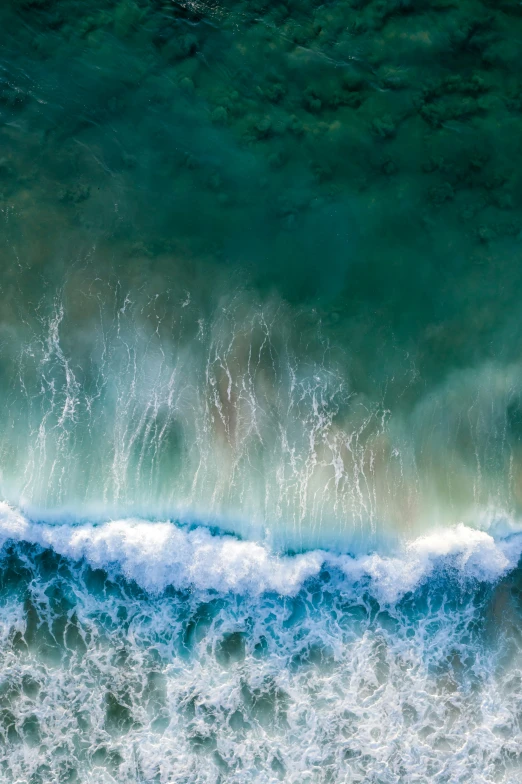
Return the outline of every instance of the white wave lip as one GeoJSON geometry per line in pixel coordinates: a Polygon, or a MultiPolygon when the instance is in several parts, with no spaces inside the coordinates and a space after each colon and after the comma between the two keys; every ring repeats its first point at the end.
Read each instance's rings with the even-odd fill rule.
{"type": "Polygon", "coordinates": [[[241,541],[229,535],[213,535],[204,526],[190,530],[169,522],[152,522],[130,519],[75,525],[34,522],[5,503],[0,503],[0,546],[9,541],[33,543],[52,550],[76,561],[84,559],[93,568],[117,567],[128,578],[150,592],[160,592],[167,587],[259,594],[273,592],[288,596],[295,595],[307,579],[318,575],[323,567],[338,568],[352,583],[369,577],[374,592],[384,602],[393,603],[415,588],[442,564],[449,563],[460,571],[463,577],[494,582],[517,566],[522,553],[522,532],[519,526],[501,526],[504,537],[460,524],[454,527],[437,531],[405,543],[399,551],[389,555],[375,553],[356,557],[315,550],[292,556],[274,554],[264,545],[251,541],[241,541]]]}

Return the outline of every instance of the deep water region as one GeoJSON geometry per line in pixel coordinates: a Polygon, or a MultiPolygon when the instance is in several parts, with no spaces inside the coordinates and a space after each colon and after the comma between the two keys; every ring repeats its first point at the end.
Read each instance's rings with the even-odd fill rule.
{"type": "Polygon", "coordinates": [[[334,0],[330,2],[182,2],[159,0],[4,0],[0,12],[0,781],[12,784],[276,784],[518,784],[522,779],[522,264],[522,79],[520,71],[522,4],[509,0],[334,0]]]}

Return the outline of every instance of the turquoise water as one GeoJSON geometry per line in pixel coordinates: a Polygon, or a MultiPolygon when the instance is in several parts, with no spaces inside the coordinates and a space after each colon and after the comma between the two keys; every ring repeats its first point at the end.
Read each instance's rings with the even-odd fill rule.
{"type": "Polygon", "coordinates": [[[170,0],[8,0],[0,10],[0,545],[0,718],[2,779],[13,782],[277,782],[519,782],[521,773],[520,555],[522,551],[522,366],[521,362],[522,110],[519,65],[522,5],[481,0],[336,0],[330,3],[177,3],[170,0]]]}

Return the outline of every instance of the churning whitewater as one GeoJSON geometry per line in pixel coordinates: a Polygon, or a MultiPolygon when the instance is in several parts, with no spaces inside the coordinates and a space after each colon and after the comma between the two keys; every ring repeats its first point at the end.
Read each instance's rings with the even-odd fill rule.
{"type": "Polygon", "coordinates": [[[316,551],[295,555],[274,555],[261,545],[197,528],[180,528],[173,523],[124,520],[93,524],[35,522],[5,505],[2,509],[1,697],[4,734],[0,763],[12,781],[51,781],[73,776],[98,782],[294,782],[381,782],[414,781],[519,782],[522,650],[519,628],[521,594],[516,566],[522,547],[522,534],[498,536],[460,526],[410,542],[401,554],[351,557],[316,551]]]}
{"type": "Polygon", "coordinates": [[[339,587],[362,582],[371,586],[372,594],[386,605],[392,604],[420,586],[437,571],[451,570],[461,582],[471,584],[475,581],[495,582],[517,566],[522,550],[522,526],[502,520],[492,525],[493,532],[479,531],[460,524],[454,528],[440,530],[404,543],[393,552],[375,553],[357,557],[319,550],[292,555],[274,553],[265,545],[210,531],[206,528],[186,525],[182,527],[172,522],[151,522],[135,519],[125,519],[94,523],[50,524],[40,520],[33,521],[5,504],[0,504],[0,543],[23,542],[51,549],[60,556],[76,561],[84,561],[91,567],[122,575],[150,593],[159,594],[167,589],[246,593],[258,596],[268,592],[286,596],[296,596],[308,580],[319,577],[325,569],[337,574],[339,587]]]}

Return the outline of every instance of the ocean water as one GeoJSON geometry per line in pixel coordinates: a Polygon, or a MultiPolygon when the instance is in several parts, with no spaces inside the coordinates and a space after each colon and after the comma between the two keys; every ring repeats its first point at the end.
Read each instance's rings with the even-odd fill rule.
{"type": "Polygon", "coordinates": [[[522,191],[522,80],[520,73],[522,6],[513,0],[340,0],[325,2],[119,0],[4,0],[0,16],[0,781],[21,784],[81,783],[157,784],[518,784],[522,779],[522,191]]]}

